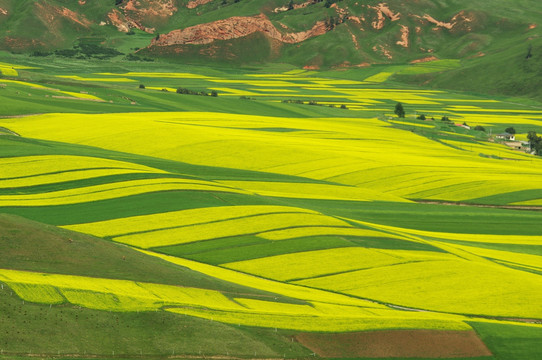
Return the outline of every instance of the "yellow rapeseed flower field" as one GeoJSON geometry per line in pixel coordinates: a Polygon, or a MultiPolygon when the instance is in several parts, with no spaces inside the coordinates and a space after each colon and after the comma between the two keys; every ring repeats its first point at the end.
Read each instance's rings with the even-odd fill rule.
{"type": "Polygon", "coordinates": [[[38,206],[51,205],[72,204],[102,200],[159,191],[211,191],[237,193],[247,193],[241,190],[230,188],[211,182],[170,178],[163,179],[149,179],[124,181],[83,187],[72,189],[54,191],[45,193],[13,195],[0,195],[0,206],[38,206]]]}
{"type": "Polygon", "coordinates": [[[505,267],[501,265],[456,259],[457,260],[435,260],[400,264],[299,281],[295,282],[301,285],[330,290],[410,307],[436,311],[493,316],[536,318],[542,317],[542,309],[538,305],[542,290],[542,281],[538,275],[505,267]]]}
{"type": "Polygon", "coordinates": [[[319,214],[317,212],[300,208],[285,206],[253,205],[247,205],[245,206],[232,206],[208,207],[153,214],[122,218],[91,223],[73,225],[65,226],[65,228],[76,231],[88,233],[100,237],[121,235],[126,233],[128,228],[130,233],[144,232],[166,228],[181,227],[250,216],[270,214],[291,213],[319,214]]]}
{"type": "Polygon", "coordinates": [[[226,220],[167,229],[151,231],[128,235],[114,237],[113,240],[123,243],[142,248],[147,248],[172,245],[234,236],[255,234],[277,229],[283,229],[291,227],[310,226],[339,226],[350,227],[346,222],[332,217],[320,214],[300,213],[280,213],[276,214],[266,214],[226,220]]]}

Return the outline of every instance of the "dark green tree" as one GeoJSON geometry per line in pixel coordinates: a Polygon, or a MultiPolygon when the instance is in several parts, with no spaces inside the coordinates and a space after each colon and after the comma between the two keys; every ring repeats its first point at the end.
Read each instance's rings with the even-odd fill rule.
{"type": "Polygon", "coordinates": [[[474,130],[479,131],[484,131],[485,133],[485,129],[484,127],[480,125],[476,125],[474,128],[474,130]]]}
{"type": "Polygon", "coordinates": [[[400,118],[404,118],[405,116],[405,111],[402,104],[399,102],[398,102],[395,107],[394,113],[400,118]]]}
{"type": "Polygon", "coordinates": [[[529,141],[531,151],[536,151],[534,152],[538,155],[542,155],[542,137],[538,136],[536,132],[534,131],[529,131],[527,137],[529,141]]]}
{"type": "Polygon", "coordinates": [[[418,116],[417,119],[422,120],[426,120],[426,118],[425,114],[422,114],[418,116]]]}
{"type": "Polygon", "coordinates": [[[505,132],[509,134],[513,134],[512,135],[516,134],[516,129],[515,131],[514,127],[509,127],[505,129],[505,132]]]}

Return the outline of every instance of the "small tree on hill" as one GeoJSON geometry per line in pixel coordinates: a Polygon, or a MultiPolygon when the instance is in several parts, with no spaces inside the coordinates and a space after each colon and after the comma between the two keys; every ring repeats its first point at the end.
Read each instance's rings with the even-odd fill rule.
{"type": "Polygon", "coordinates": [[[512,135],[516,134],[516,129],[515,131],[514,127],[509,127],[505,129],[505,132],[509,134],[513,134],[512,135]]]}
{"type": "Polygon", "coordinates": [[[145,89],[145,85],[144,84],[140,84],[139,87],[141,89],[145,89]]]}
{"type": "Polygon", "coordinates": [[[485,128],[484,127],[480,125],[476,125],[474,128],[474,130],[478,131],[482,131],[485,132],[485,128]]]}
{"type": "Polygon", "coordinates": [[[426,116],[423,114],[422,114],[418,116],[417,119],[422,120],[426,120],[426,116]]]}
{"type": "Polygon", "coordinates": [[[394,113],[400,118],[404,118],[405,116],[405,111],[402,104],[399,102],[398,102],[395,107],[394,113]]]}
{"type": "Polygon", "coordinates": [[[542,137],[538,136],[536,132],[534,131],[529,131],[527,137],[529,141],[531,151],[536,151],[534,152],[538,155],[542,155],[542,137]]]}

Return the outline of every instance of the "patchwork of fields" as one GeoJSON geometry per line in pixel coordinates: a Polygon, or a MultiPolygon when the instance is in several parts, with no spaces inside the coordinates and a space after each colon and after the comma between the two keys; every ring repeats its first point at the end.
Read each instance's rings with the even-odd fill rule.
{"type": "MultiPolygon", "coordinates": [[[[280,329],[289,333],[418,330],[476,333],[489,349],[471,356],[499,355],[500,345],[485,340],[506,325],[529,334],[529,346],[540,340],[542,313],[542,159],[487,139],[513,125],[519,134],[542,130],[542,107],[496,99],[424,89],[403,89],[387,80],[393,72],[431,72],[456,63],[446,63],[339,75],[344,80],[306,70],[286,71],[269,74],[256,72],[232,73],[192,68],[155,72],[125,68],[112,72],[96,69],[85,73],[54,71],[45,64],[21,66],[1,62],[0,98],[8,104],[0,117],[0,212],[34,220],[66,237],[65,246],[84,243],[77,236],[87,234],[100,238],[97,242],[134,252],[115,258],[123,264],[137,256],[171,269],[183,269],[207,280],[184,283],[146,279],[108,276],[100,272],[60,271],[62,260],[40,271],[29,265],[35,255],[22,245],[1,250],[27,254],[15,265],[0,262],[0,281],[3,291],[12,291],[19,299],[49,309],[71,305],[106,313],[131,314],[158,312],[174,319],[197,318],[232,329],[280,329]],[[198,91],[218,91],[218,97],[176,94],[175,89],[180,86],[198,91]],[[392,113],[397,101],[404,103],[408,117],[398,120],[392,113]],[[455,125],[463,122],[486,127],[485,133],[455,125]],[[452,122],[440,121],[441,116],[451,117],[452,122]],[[415,119],[423,113],[429,120],[415,119]]],[[[112,259],[95,267],[120,267],[112,259]]],[[[282,356],[279,350],[267,351],[264,356],[282,356]]],[[[78,256],[65,260],[76,265],[78,256]]],[[[534,348],[524,358],[540,352],[534,348]]]]}

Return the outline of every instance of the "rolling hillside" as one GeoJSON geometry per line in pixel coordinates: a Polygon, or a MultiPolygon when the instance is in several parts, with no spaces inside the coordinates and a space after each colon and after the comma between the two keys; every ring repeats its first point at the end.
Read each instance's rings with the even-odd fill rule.
{"type": "Polygon", "coordinates": [[[437,69],[431,74],[403,74],[393,71],[398,81],[436,87],[499,94],[530,96],[540,99],[542,95],[536,79],[540,76],[542,46],[540,17],[542,6],[538,1],[520,1],[513,4],[508,1],[457,0],[444,2],[424,1],[408,2],[392,0],[386,2],[345,0],[341,1],[234,0],[160,0],[120,1],[106,0],[69,2],[56,0],[24,1],[0,0],[0,48],[19,53],[34,53],[43,56],[57,56],[101,59],[111,57],[144,60],[159,58],[182,63],[239,64],[286,63],[311,69],[352,68],[443,59],[461,60],[454,69],[437,69]]]}
{"type": "Polygon", "coordinates": [[[0,101],[0,251],[7,255],[0,260],[0,336],[1,358],[156,358],[161,357],[282,359],[319,358],[530,359],[540,357],[542,279],[542,211],[542,158],[508,147],[493,136],[513,125],[518,139],[526,139],[528,131],[542,132],[542,105],[532,101],[400,85],[392,80],[395,73],[425,75],[458,66],[455,59],[405,65],[385,65],[328,73],[275,64],[275,71],[256,69],[85,60],[9,55],[1,61],[0,101]],[[406,118],[399,118],[392,113],[397,102],[404,103],[406,118]]]}

